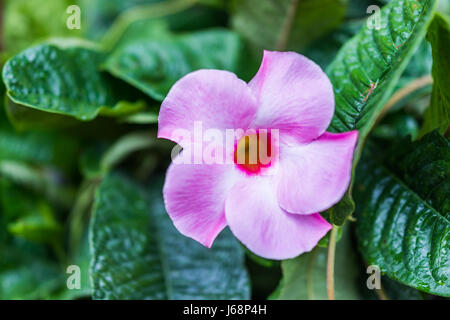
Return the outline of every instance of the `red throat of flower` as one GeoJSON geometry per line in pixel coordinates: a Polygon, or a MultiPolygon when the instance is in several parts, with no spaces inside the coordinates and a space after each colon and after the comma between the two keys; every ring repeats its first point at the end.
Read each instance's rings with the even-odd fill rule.
{"type": "Polygon", "coordinates": [[[258,132],[255,134],[244,135],[238,142],[234,154],[234,162],[238,168],[251,175],[255,175],[260,173],[262,169],[270,167],[273,161],[273,154],[271,137],[270,133],[264,132],[258,132]]]}

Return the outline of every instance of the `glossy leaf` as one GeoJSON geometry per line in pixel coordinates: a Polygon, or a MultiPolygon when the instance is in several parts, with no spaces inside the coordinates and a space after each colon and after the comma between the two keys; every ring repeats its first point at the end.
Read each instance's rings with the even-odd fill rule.
{"type": "Polygon", "coordinates": [[[249,299],[249,281],[243,263],[244,254],[238,243],[228,230],[219,236],[211,249],[207,249],[193,240],[182,235],[175,229],[165,210],[161,194],[161,182],[159,178],[152,182],[151,193],[146,196],[136,184],[121,175],[113,174],[106,177],[97,191],[94,208],[94,217],[91,223],[91,243],[93,259],[91,266],[91,275],[93,283],[93,298],[98,299],[249,299]]]}
{"type": "Polygon", "coordinates": [[[433,56],[433,64],[432,75],[434,80],[430,105],[426,111],[424,117],[424,123],[420,133],[422,135],[435,129],[438,128],[440,133],[444,134],[448,129],[450,122],[450,49],[450,18],[444,15],[436,14],[434,19],[428,30],[427,38],[431,44],[433,56]]]}
{"type": "Polygon", "coordinates": [[[419,141],[414,143],[403,141],[382,157],[380,152],[375,149],[364,156],[358,167],[355,194],[357,205],[357,229],[360,251],[368,264],[378,265],[388,276],[404,284],[432,294],[450,296],[450,200],[448,196],[450,189],[450,142],[436,132],[432,132],[419,141]]]}
{"type": "Polygon", "coordinates": [[[137,94],[125,84],[111,77],[107,74],[98,71],[98,67],[104,57],[103,53],[95,48],[93,44],[69,40],[60,40],[56,42],[43,44],[28,49],[7,61],[3,69],[3,80],[6,86],[8,97],[15,103],[47,112],[71,116],[80,120],[91,120],[100,114],[110,116],[127,114],[138,111],[145,107],[145,102],[141,100],[136,101],[137,94]]]}
{"type": "Polygon", "coordinates": [[[135,34],[127,33],[126,42],[118,46],[107,59],[104,68],[117,77],[140,89],[154,99],[162,101],[174,83],[183,76],[192,71],[200,69],[222,69],[237,72],[243,47],[240,39],[236,34],[226,30],[217,29],[180,35],[168,34],[164,37],[152,38],[141,38],[141,28],[137,28],[135,34]]]}
{"type": "MultiPolygon", "coordinates": [[[[413,54],[423,39],[428,25],[434,15],[435,0],[394,0],[382,8],[380,13],[381,19],[380,28],[365,26],[357,35],[347,42],[327,69],[327,73],[334,87],[335,99],[335,114],[328,130],[335,132],[343,132],[357,129],[359,133],[357,147],[355,153],[353,171],[358,160],[365,140],[382,108],[394,89],[401,75],[413,54]]],[[[351,197],[351,186],[342,201],[329,210],[331,220],[334,224],[341,225],[354,209],[354,203],[351,197]]]]}

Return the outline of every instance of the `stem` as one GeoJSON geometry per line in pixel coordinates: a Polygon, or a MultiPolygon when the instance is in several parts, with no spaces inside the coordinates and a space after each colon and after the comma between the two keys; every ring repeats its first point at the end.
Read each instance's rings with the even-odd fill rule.
{"type": "Polygon", "coordinates": [[[281,51],[285,50],[287,45],[294,20],[299,0],[291,0],[290,4],[288,8],[287,14],[283,24],[282,29],[277,40],[276,46],[276,50],[281,51]]]}
{"type": "Polygon", "coordinates": [[[377,289],[375,290],[377,295],[380,300],[389,300],[385,292],[384,291],[383,287],[381,285],[380,289],[377,289]]]}
{"type": "Polygon", "coordinates": [[[378,121],[395,105],[404,98],[415,91],[421,88],[433,83],[433,80],[430,74],[419,78],[412,81],[407,85],[401,89],[395,92],[392,96],[386,103],[381,111],[379,116],[378,121]]]}
{"type": "Polygon", "coordinates": [[[335,256],[336,242],[338,226],[333,225],[330,236],[328,248],[327,271],[327,289],[328,299],[331,300],[335,300],[334,287],[334,268],[335,256]]]}

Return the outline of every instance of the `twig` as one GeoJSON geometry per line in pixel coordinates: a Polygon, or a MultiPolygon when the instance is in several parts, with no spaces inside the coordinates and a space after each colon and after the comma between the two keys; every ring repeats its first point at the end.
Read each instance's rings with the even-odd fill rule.
{"type": "Polygon", "coordinates": [[[282,29],[277,40],[276,46],[276,50],[281,51],[285,50],[286,49],[295,16],[298,5],[299,0],[291,0],[290,4],[289,5],[286,17],[283,24],[282,29]]]}
{"type": "Polygon", "coordinates": [[[386,103],[380,113],[379,118],[380,119],[395,105],[405,97],[417,90],[433,83],[433,79],[432,79],[431,75],[427,75],[414,80],[400,90],[396,91],[386,103]]]}
{"type": "Polygon", "coordinates": [[[331,300],[335,300],[334,283],[334,268],[335,256],[336,242],[338,226],[333,225],[330,236],[328,248],[327,271],[327,289],[328,299],[331,300]]]}

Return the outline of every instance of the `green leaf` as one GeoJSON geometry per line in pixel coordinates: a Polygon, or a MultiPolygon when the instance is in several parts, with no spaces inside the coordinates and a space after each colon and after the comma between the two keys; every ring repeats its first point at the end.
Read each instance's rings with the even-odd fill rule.
{"type": "MultiPolygon", "coordinates": [[[[336,58],[327,69],[327,73],[334,87],[335,99],[335,112],[329,130],[335,132],[343,132],[351,130],[358,130],[359,136],[354,158],[353,173],[360,156],[364,142],[383,106],[391,94],[411,57],[423,39],[428,25],[434,15],[435,0],[394,0],[382,8],[380,12],[381,20],[380,29],[370,28],[366,25],[357,35],[347,42],[339,52],[336,58]]],[[[354,203],[351,197],[353,180],[348,191],[342,200],[329,211],[333,223],[341,226],[354,209],[354,203]]]]}
{"type": "MultiPolygon", "coordinates": [[[[326,272],[327,266],[327,248],[316,247],[313,251],[303,254],[296,258],[282,261],[282,265],[283,277],[277,294],[272,298],[292,300],[294,299],[323,300],[328,299],[327,294],[326,272]]],[[[337,244],[335,260],[335,295],[336,299],[359,299],[359,288],[358,290],[359,272],[357,258],[351,242],[350,226],[344,226],[343,235],[341,241],[337,244]]]]}
{"type": "Polygon", "coordinates": [[[58,42],[41,44],[26,50],[7,61],[3,69],[3,80],[6,86],[8,97],[15,103],[43,111],[70,116],[80,120],[91,120],[98,115],[113,116],[128,114],[138,111],[145,107],[145,102],[141,100],[135,101],[137,94],[123,83],[105,74],[98,71],[98,65],[103,61],[104,55],[101,51],[97,50],[93,44],[74,40],[59,40],[58,42]]]}
{"type": "Polygon", "coordinates": [[[424,117],[424,123],[420,133],[422,135],[435,129],[438,128],[440,133],[444,134],[448,129],[450,122],[450,58],[449,54],[450,50],[450,19],[446,16],[437,13],[429,28],[427,37],[432,47],[433,60],[432,75],[434,80],[430,105],[426,111],[424,117]]]}
{"type": "Polygon", "coordinates": [[[163,0],[129,0],[125,1],[121,0],[80,0],[81,6],[85,15],[84,20],[86,31],[86,36],[91,39],[96,40],[100,39],[119,15],[122,12],[135,6],[139,6],[147,4],[158,3],[165,1],[163,0]]]}
{"type": "Polygon", "coordinates": [[[106,177],[97,191],[94,208],[94,216],[91,222],[91,244],[93,259],[91,266],[94,299],[248,299],[250,290],[248,276],[243,264],[244,252],[228,230],[219,236],[211,249],[207,249],[193,240],[182,235],[175,229],[165,210],[161,195],[161,179],[154,179],[150,195],[145,195],[138,186],[121,175],[113,174],[106,177]]]}
{"type": "Polygon", "coordinates": [[[355,198],[357,205],[357,232],[360,250],[368,264],[378,265],[388,276],[404,284],[432,294],[450,296],[450,262],[448,258],[450,253],[450,199],[448,195],[450,191],[450,142],[436,132],[432,132],[416,143],[402,141],[383,157],[381,152],[372,147],[373,151],[368,150],[358,167],[355,192],[355,198]]]}
{"type": "Polygon", "coordinates": [[[154,99],[162,101],[174,83],[189,72],[199,69],[221,69],[238,72],[243,45],[242,41],[235,33],[225,30],[218,29],[203,31],[180,35],[168,34],[155,38],[141,37],[142,27],[155,25],[152,20],[150,25],[141,23],[139,27],[133,29],[137,32],[126,32],[126,41],[119,40],[119,44],[105,62],[104,68],[115,76],[140,89],[154,99]]]}
{"type": "Polygon", "coordinates": [[[235,0],[231,3],[232,19],[233,28],[243,35],[243,37],[259,49],[275,49],[280,46],[280,34],[283,35],[286,25],[286,21],[289,17],[291,13],[294,14],[292,23],[288,37],[281,41],[286,43],[286,49],[297,51],[304,49],[306,46],[338,26],[345,14],[347,1],[325,0],[300,0],[296,1],[288,0],[269,1],[251,0],[235,0]]]}
{"type": "Polygon", "coordinates": [[[85,23],[83,28],[88,38],[96,40],[109,38],[111,33],[115,33],[120,30],[131,21],[134,21],[139,19],[162,18],[169,24],[171,30],[190,30],[201,29],[216,26],[222,26],[226,25],[226,16],[220,5],[215,5],[204,0],[130,0],[126,1],[120,0],[81,0],[81,5],[85,12],[84,19],[85,23]]]}

